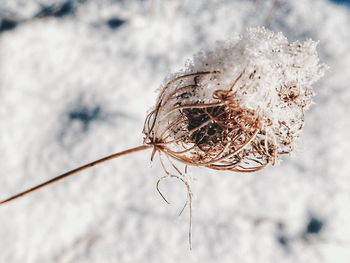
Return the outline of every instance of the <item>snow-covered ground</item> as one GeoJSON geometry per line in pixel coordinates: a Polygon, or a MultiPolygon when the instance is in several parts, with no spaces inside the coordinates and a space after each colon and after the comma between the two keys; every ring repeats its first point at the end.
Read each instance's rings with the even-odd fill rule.
{"type": "Polygon", "coordinates": [[[143,121],[149,109],[154,105],[158,89],[167,75],[182,68],[186,60],[195,52],[212,47],[215,41],[234,37],[248,26],[265,26],[274,31],[282,31],[290,41],[312,39],[320,41],[318,48],[320,59],[331,67],[322,80],[316,83],[315,103],[306,116],[306,125],[295,157],[285,156],[281,164],[254,174],[236,174],[200,168],[190,168],[191,183],[195,196],[193,212],[193,250],[188,250],[188,211],[177,217],[186,199],[185,187],[177,180],[163,180],[160,188],[172,205],[166,204],[155,190],[156,182],[164,173],[157,159],[150,165],[151,151],[139,152],[101,165],[26,197],[0,207],[0,262],[254,262],[327,262],[331,263],[350,262],[350,164],[349,160],[350,98],[350,7],[334,3],[343,1],[309,0],[205,0],[200,1],[182,0],[90,0],[64,1],[42,0],[0,0],[0,122],[0,200],[80,165],[112,153],[142,144],[143,121]]]}

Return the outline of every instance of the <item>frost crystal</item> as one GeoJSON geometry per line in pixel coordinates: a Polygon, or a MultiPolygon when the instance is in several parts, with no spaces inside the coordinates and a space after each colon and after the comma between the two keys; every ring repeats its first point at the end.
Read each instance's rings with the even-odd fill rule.
{"type": "Polygon", "coordinates": [[[319,63],[316,48],[317,42],[311,41],[289,43],[282,33],[274,33],[263,28],[247,29],[237,40],[218,42],[214,51],[203,51],[196,54],[183,71],[171,76],[161,91],[155,107],[147,117],[144,130],[146,144],[153,145],[155,150],[163,152],[175,159],[190,165],[203,166],[215,169],[245,172],[252,172],[263,168],[270,163],[274,164],[279,155],[291,152],[304,124],[304,113],[312,102],[313,91],[311,86],[324,74],[326,66],[319,63]]]}

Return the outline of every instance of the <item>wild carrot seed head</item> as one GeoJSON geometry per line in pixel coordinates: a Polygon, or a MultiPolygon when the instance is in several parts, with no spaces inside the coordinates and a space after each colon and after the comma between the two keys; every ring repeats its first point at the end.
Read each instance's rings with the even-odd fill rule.
{"type": "Polygon", "coordinates": [[[274,33],[263,28],[247,29],[238,39],[217,43],[214,51],[201,51],[188,62],[184,70],[171,76],[161,91],[155,107],[146,118],[144,130],[146,144],[154,145],[155,149],[163,152],[173,158],[190,165],[203,166],[215,169],[245,172],[252,172],[263,168],[270,163],[274,164],[279,155],[291,152],[304,124],[304,112],[311,104],[314,93],[311,86],[324,74],[326,66],[319,63],[316,48],[317,42],[311,41],[289,43],[282,33],[274,33]]]}

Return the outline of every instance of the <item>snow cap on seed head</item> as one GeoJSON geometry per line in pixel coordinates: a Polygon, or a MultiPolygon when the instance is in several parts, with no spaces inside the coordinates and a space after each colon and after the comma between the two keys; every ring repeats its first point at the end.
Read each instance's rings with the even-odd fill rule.
{"type": "Polygon", "coordinates": [[[166,136],[166,148],[178,159],[194,165],[201,165],[216,169],[255,171],[252,167],[263,167],[270,162],[274,163],[279,154],[289,153],[293,150],[295,142],[303,127],[305,110],[311,105],[314,93],[311,85],[322,77],[327,67],[319,62],[316,47],[318,42],[310,41],[289,43],[283,33],[275,33],[262,28],[251,28],[246,30],[237,38],[232,40],[217,42],[215,49],[211,51],[202,51],[193,56],[193,60],[188,62],[184,70],[172,77],[162,90],[156,106],[157,113],[150,117],[154,122],[155,130],[145,127],[146,141],[154,142],[154,137],[161,141],[166,136]]]}
{"type": "MultiPolygon", "coordinates": [[[[323,76],[326,68],[325,64],[320,64],[316,49],[317,42],[309,40],[302,43],[298,41],[290,44],[287,39],[281,32],[275,33],[262,28],[251,28],[244,31],[238,39],[230,41],[221,41],[217,43],[214,51],[202,51],[193,56],[193,61],[188,63],[185,73],[203,71],[221,71],[216,81],[228,86],[241,72],[245,72],[232,91],[237,91],[236,98],[242,108],[253,110],[260,117],[271,120],[272,124],[269,130],[277,136],[280,132],[273,132],[280,129],[280,123],[286,123],[290,129],[289,133],[297,135],[303,120],[303,111],[312,104],[313,90],[311,85],[323,76]]],[[[210,99],[217,85],[208,85],[206,90],[210,99]]],[[[280,148],[284,148],[281,144],[280,148]]]]}

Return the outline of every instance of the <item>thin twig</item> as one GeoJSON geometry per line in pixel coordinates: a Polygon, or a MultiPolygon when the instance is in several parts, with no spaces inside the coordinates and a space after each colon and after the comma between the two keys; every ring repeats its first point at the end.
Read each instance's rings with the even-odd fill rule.
{"type": "Polygon", "coordinates": [[[82,171],[97,165],[111,160],[119,157],[125,155],[144,150],[151,147],[150,145],[142,145],[137,147],[122,151],[105,157],[87,164],[80,167],[67,172],[63,174],[53,178],[49,180],[17,194],[2,201],[0,201],[0,205],[4,204],[19,198],[42,188],[49,185],[57,182],[68,177],[76,174],[82,171]]]}

